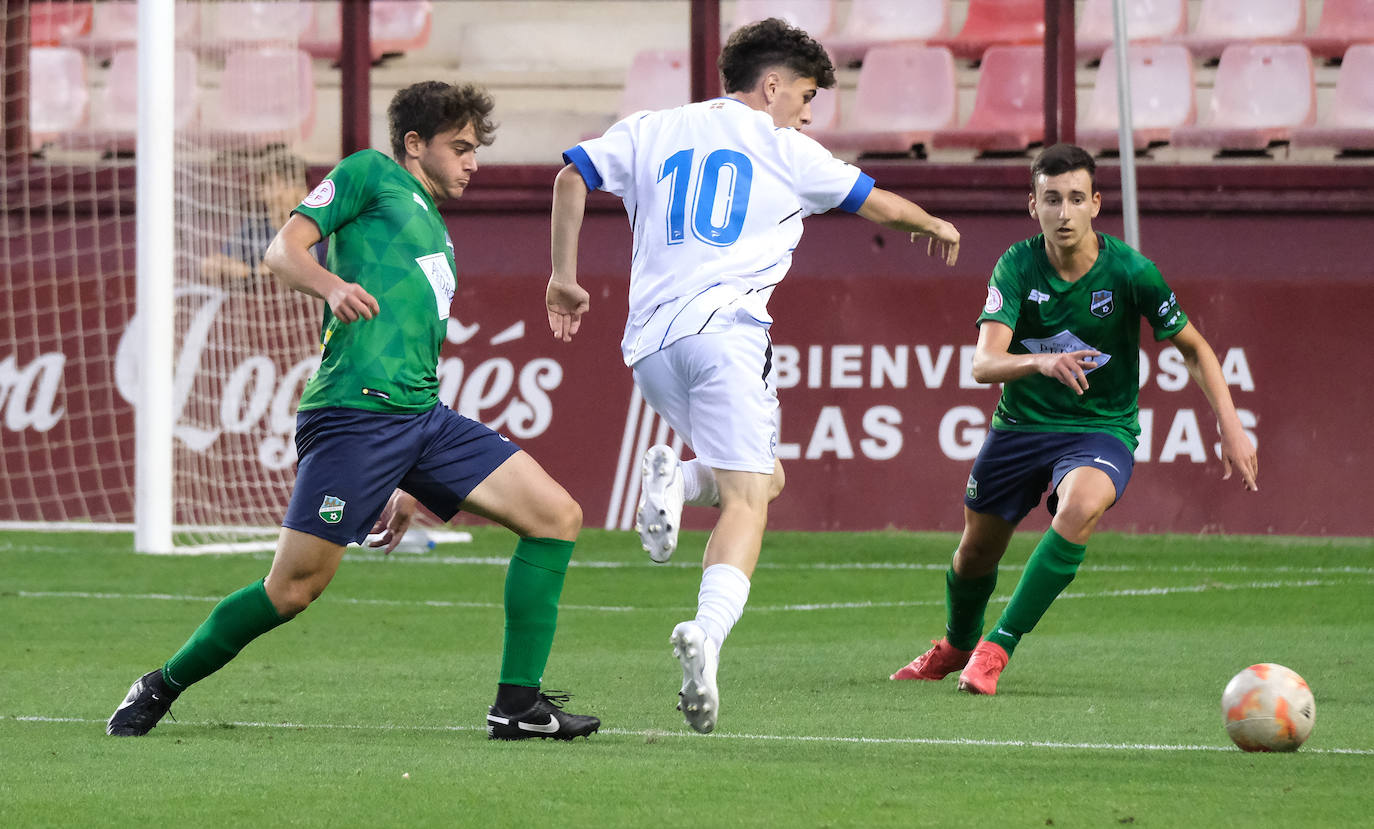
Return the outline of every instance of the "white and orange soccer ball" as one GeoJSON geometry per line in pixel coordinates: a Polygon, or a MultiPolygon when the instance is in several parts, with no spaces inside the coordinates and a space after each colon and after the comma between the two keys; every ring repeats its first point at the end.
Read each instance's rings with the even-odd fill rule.
{"type": "Polygon", "coordinates": [[[1313,726],[1315,715],[1314,697],[1305,680],[1289,668],[1274,663],[1263,663],[1250,666],[1233,677],[1225,687],[1222,697],[1222,712],[1228,734],[1234,743],[1244,751],[1287,752],[1296,750],[1308,737],[1313,726]]]}

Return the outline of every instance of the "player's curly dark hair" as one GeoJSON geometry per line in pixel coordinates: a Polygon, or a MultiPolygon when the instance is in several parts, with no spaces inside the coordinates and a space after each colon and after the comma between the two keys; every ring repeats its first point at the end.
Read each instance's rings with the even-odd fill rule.
{"type": "Polygon", "coordinates": [[[719,56],[718,67],[723,76],[725,93],[742,92],[752,89],[768,68],[782,65],[801,77],[814,78],[820,88],[832,88],[835,83],[834,66],[824,48],[804,31],[794,27],[777,18],[770,18],[742,26],[730,35],[719,56]]]}
{"type": "Polygon", "coordinates": [[[1058,143],[1046,148],[1036,157],[1031,167],[1032,183],[1032,192],[1034,192],[1038,178],[1042,174],[1048,177],[1059,175],[1077,170],[1086,170],[1090,178],[1090,186],[1095,192],[1095,161],[1091,153],[1078,146],[1065,143],[1058,143]]]}
{"type": "Polygon", "coordinates": [[[495,102],[485,90],[472,84],[453,85],[437,81],[426,81],[413,84],[398,91],[388,106],[388,115],[393,156],[399,161],[405,158],[404,136],[413,130],[426,142],[442,131],[472,125],[480,145],[488,146],[493,142],[496,125],[490,118],[495,102]]]}

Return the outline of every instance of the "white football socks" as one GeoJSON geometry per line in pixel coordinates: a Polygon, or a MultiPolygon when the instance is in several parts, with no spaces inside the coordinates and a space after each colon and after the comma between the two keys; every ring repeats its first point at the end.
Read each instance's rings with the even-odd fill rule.
{"type": "Polygon", "coordinates": [[[696,506],[719,506],[719,493],[713,470],[699,459],[681,462],[680,466],[683,477],[684,491],[684,504],[696,506]]]}
{"type": "Polygon", "coordinates": [[[722,646],[733,626],[741,617],[750,589],[750,579],[740,570],[730,564],[713,564],[704,571],[700,586],[697,615],[695,620],[717,646],[722,646]]]}

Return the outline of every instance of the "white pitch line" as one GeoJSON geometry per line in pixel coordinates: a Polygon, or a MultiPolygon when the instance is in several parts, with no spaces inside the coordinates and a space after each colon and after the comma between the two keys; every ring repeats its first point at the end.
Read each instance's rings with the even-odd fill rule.
{"type": "MultiPolygon", "coordinates": [[[[1275,581],[1238,584],[1209,583],[1193,585],[1153,587],[1061,594],[1057,600],[1152,597],[1220,591],[1234,591],[1346,586],[1352,582],[1327,582],[1316,580],[1287,582],[1275,581]]],[[[128,593],[72,591],[20,591],[12,593],[19,598],[40,599],[97,599],[102,600],[219,602],[223,596],[203,596],[161,593],[128,593]]],[[[754,605],[747,608],[752,612],[805,612],[831,610],[883,609],[944,606],[944,599],[900,601],[871,601],[769,605],[754,605]]],[[[503,610],[503,603],[436,600],[375,599],[331,596],[326,593],[320,601],[331,603],[365,606],[453,608],[488,610],[503,610]]],[[[564,604],[559,610],[616,613],[639,612],[690,612],[691,608],[683,606],[650,607],[564,604]]],[[[1009,595],[992,598],[991,603],[1000,604],[1009,602],[1009,595]]]]}
{"type": "MultiPolygon", "coordinates": [[[[676,737],[693,739],[881,745],[904,745],[1007,748],[1033,748],[1088,751],[1219,752],[1232,753],[1238,750],[1233,746],[1223,745],[1124,743],[1082,743],[1048,740],[996,740],[973,738],[850,737],[842,736],[757,734],[716,731],[708,737],[701,737],[686,731],[667,731],[656,729],[601,728],[599,734],[644,738],[676,737]]],[[[289,730],[310,729],[390,732],[403,731],[436,732],[484,732],[486,728],[477,726],[379,725],[241,721],[182,721],[174,723],[179,726],[260,728],[289,730]]],[[[0,715],[0,719],[42,724],[75,724],[106,725],[106,720],[71,717],[0,715]]],[[[1343,755],[1374,755],[1374,749],[1330,748],[1301,748],[1304,753],[1343,755]]]]}

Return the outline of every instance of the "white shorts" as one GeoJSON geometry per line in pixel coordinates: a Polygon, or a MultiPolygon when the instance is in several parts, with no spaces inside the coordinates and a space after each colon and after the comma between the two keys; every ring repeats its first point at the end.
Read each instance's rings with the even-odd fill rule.
{"type": "Polygon", "coordinates": [[[775,470],[778,399],[771,381],[771,342],[766,328],[750,324],[737,324],[724,331],[688,336],[638,361],[633,367],[634,379],[645,400],[693,450],[697,457],[712,468],[770,474],[775,470]]]}

